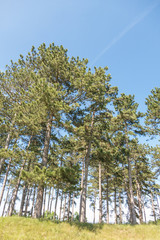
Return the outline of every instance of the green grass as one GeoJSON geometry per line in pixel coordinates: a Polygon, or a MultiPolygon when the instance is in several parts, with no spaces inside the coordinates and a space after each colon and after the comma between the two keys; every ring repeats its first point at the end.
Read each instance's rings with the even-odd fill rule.
{"type": "Polygon", "coordinates": [[[0,218],[0,240],[68,240],[113,240],[160,240],[160,226],[156,225],[138,225],[134,226],[126,225],[105,225],[107,224],[102,225],[94,224],[96,225],[91,224],[69,223],[64,222],[62,223],[54,223],[50,221],[42,221],[35,219],[16,217],[7,217],[5,218],[0,218]]]}

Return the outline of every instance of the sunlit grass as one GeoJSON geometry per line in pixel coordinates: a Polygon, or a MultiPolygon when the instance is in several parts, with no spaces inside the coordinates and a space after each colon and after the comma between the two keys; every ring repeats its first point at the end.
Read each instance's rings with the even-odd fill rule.
{"type": "Polygon", "coordinates": [[[0,218],[0,240],[61,240],[93,240],[152,240],[160,240],[160,226],[154,225],[138,225],[134,226],[126,225],[105,225],[107,224],[102,225],[82,224],[76,223],[70,224],[65,222],[61,223],[54,223],[50,221],[42,221],[35,219],[16,217],[8,217],[6,218],[0,218]]]}

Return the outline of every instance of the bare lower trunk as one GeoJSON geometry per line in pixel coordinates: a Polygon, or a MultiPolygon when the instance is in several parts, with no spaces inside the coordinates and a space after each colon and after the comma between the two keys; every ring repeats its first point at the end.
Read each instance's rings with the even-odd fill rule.
{"type": "Polygon", "coordinates": [[[137,193],[138,204],[139,212],[139,219],[141,225],[143,222],[143,217],[142,208],[141,193],[140,185],[137,179],[136,179],[137,193]]]}
{"type": "Polygon", "coordinates": [[[54,185],[52,189],[52,194],[50,204],[49,210],[51,213],[52,209],[52,205],[54,193],[54,185]]]}
{"type": "Polygon", "coordinates": [[[156,220],[156,215],[154,203],[153,196],[151,192],[151,196],[152,210],[155,223],[157,219],[156,220]]]}
{"type": "Polygon", "coordinates": [[[27,199],[26,197],[25,211],[24,215],[26,218],[28,211],[29,204],[30,198],[30,196],[32,192],[32,191],[33,190],[28,188],[27,199]]]}
{"type": "Polygon", "coordinates": [[[2,201],[2,200],[5,188],[7,180],[8,174],[9,172],[12,159],[10,158],[7,169],[4,179],[2,188],[0,198],[0,206],[2,201]]]}
{"type": "Polygon", "coordinates": [[[102,175],[101,170],[101,163],[99,160],[99,222],[101,225],[102,221],[102,184],[101,180],[102,178],[101,173],[102,175]]]}
{"type": "Polygon", "coordinates": [[[64,204],[63,207],[63,222],[65,220],[66,206],[66,198],[67,196],[65,192],[64,204]]]}
{"type": "Polygon", "coordinates": [[[27,185],[25,184],[23,188],[23,191],[22,196],[20,209],[19,216],[22,216],[24,205],[27,191],[27,185]]]}
{"type": "Polygon", "coordinates": [[[94,119],[95,115],[95,111],[93,111],[91,123],[91,128],[89,136],[90,138],[88,144],[88,146],[86,148],[85,165],[85,173],[83,186],[82,191],[82,200],[81,209],[80,222],[86,222],[86,200],[87,190],[88,176],[88,172],[89,162],[91,147],[91,140],[93,133],[94,119]]]}
{"type": "Polygon", "coordinates": [[[114,205],[115,219],[115,224],[117,224],[117,192],[115,187],[114,192],[114,205]]]}
{"type": "Polygon", "coordinates": [[[33,212],[35,200],[36,189],[36,185],[34,188],[34,189],[32,202],[31,213],[31,217],[33,217],[33,212]]]}
{"type": "Polygon", "coordinates": [[[67,221],[69,221],[70,215],[70,209],[71,197],[71,193],[69,193],[68,203],[67,216],[67,221]]]}
{"type": "Polygon", "coordinates": [[[72,202],[72,214],[71,221],[73,221],[74,217],[74,202],[75,204],[74,199],[74,195],[73,193],[72,202]]]}
{"type": "Polygon", "coordinates": [[[144,217],[145,223],[147,223],[146,216],[145,207],[144,202],[144,198],[142,198],[142,204],[144,217]]]}
{"type": "Polygon", "coordinates": [[[94,199],[93,212],[93,224],[95,224],[95,220],[96,210],[96,190],[94,194],[94,199]]]}
{"type": "Polygon", "coordinates": [[[44,189],[44,193],[43,206],[43,219],[45,215],[45,211],[46,197],[46,188],[44,189]]]}
{"type": "Polygon", "coordinates": [[[83,157],[82,170],[81,182],[81,186],[80,199],[80,205],[79,212],[79,216],[81,216],[82,202],[82,193],[84,181],[84,163],[85,161],[83,157]]]}
{"type": "Polygon", "coordinates": [[[61,220],[62,207],[63,197],[63,192],[62,192],[60,205],[60,209],[59,216],[59,220],[61,220]]]}
{"type": "Polygon", "coordinates": [[[134,199],[133,190],[132,183],[132,179],[131,164],[129,156],[128,159],[128,170],[129,184],[130,200],[130,206],[131,214],[130,212],[131,220],[131,224],[135,225],[136,223],[136,217],[135,206],[134,199]]]}
{"type": "Polygon", "coordinates": [[[159,213],[159,218],[160,216],[160,208],[158,198],[158,196],[156,194],[157,205],[159,213]]]}
{"type": "Polygon", "coordinates": [[[48,201],[47,212],[49,212],[50,202],[51,192],[51,188],[50,186],[49,192],[48,201]]]}
{"type": "Polygon", "coordinates": [[[7,201],[9,193],[11,182],[11,180],[10,180],[7,192],[4,204],[2,214],[2,216],[4,216],[6,204],[7,204],[7,201]]]}
{"type": "Polygon", "coordinates": [[[106,221],[108,225],[109,223],[109,187],[108,178],[108,174],[107,177],[107,185],[106,198],[107,212],[106,217],[106,221]]]}
{"type": "Polygon", "coordinates": [[[59,193],[59,187],[57,190],[56,196],[55,207],[53,220],[54,219],[55,221],[56,217],[57,205],[59,193]]]}
{"type": "MultiPolygon", "coordinates": [[[[42,160],[42,167],[47,167],[48,155],[49,148],[51,135],[52,122],[53,116],[54,115],[50,114],[48,121],[46,125],[46,131],[44,145],[42,160]]],[[[37,196],[34,212],[34,218],[40,218],[41,216],[42,209],[43,199],[44,186],[42,184],[40,187],[39,185],[37,192],[37,196]]]]}
{"type": "Polygon", "coordinates": [[[121,196],[121,192],[119,190],[119,223],[122,224],[122,205],[121,196]]]}

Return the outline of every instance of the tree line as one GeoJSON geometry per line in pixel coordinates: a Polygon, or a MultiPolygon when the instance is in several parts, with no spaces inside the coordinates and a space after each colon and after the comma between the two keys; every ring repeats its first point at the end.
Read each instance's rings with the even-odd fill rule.
{"type": "Polygon", "coordinates": [[[99,223],[110,222],[110,214],[114,212],[115,223],[123,223],[125,214],[129,223],[133,224],[146,222],[146,206],[150,207],[155,221],[160,217],[159,198],[159,186],[157,182],[160,170],[159,166],[160,150],[159,146],[153,147],[148,144],[139,144],[139,136],[147,136],[151,138],[159,136],[160,110],[160,88],[153,89],[146,100],[147,112],[143,113],[138,111],[138,106],[133,95],[119,94],[117,87],[111,85],[111,75],[107,73],[108,67],[94,67],[94,72],[87,66],[88,60],[67,56],[67,50],[61,46],[57,46],[52,43],[48,47],[43,43],[37,50],[33,47],[26,57],[20,56],[17,62],[11,61],[10,66],[6,66],[6,70],[0,73],[0,179],[1,188],[0,199],[2,216],[10,216],[14,214],[16,201],[20,201],[20,206],[17,215],[22,216],[31,216],[35,218],[39,218],[52,215],[52,219],[66,220],[70,221],[76,218],[81,222],[87,222],[86,201],[90,200],[90,205],[93,211],[93,222],[95,223],[96,204],[98,200],[99,223]],[[74,210],[76,199],[79,199],[79,213],[75,216],[74,210]],[[127,208],[127,214],[122,210],[127,208]],[[58,211],[58,199],[60,203],[58,211]]]}

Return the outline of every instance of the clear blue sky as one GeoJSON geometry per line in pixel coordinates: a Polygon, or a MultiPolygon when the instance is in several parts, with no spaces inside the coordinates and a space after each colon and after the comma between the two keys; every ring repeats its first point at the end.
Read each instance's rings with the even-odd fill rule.
{"type": "Polygon", "coordinates": [[[153,88],[160,85],[160,0],[78,0],[14,0],[0,0],[0,7],[1,11],[0,16],[0,69],[4,70],[6,64],[9,64],[12,58],[15,62],[21,54],[25,55],[30,50],[32,45],[37,47],[44,41],[47,45],[53,41],[56,45],[62,45],[69,50],[69,55],[84,57],[89,59],[90,66],[108,66],[112,77],[112,85],[119,86],[119,93],[123,92],[127,94],[135,94],[135,99],[140,105],[140,110],[145,111],[145,99],[153,88]]]}

